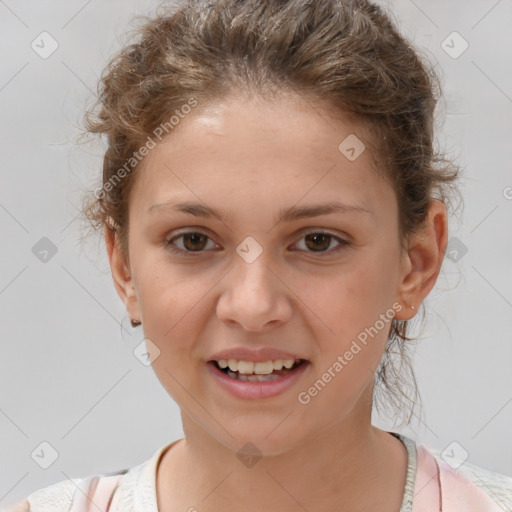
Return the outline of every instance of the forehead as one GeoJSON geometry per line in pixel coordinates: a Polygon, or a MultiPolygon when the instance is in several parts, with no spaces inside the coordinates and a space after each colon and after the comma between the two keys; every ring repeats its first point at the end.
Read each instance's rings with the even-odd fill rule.
{"type": "Polygon", "coordinates": [[[282,197],[295,202],[306,196],[312,200],[344,200],[354,203],[364,201],[375,205],[389,201],[389,186],[382,178],[368,133],[362,122],[337,112],[320,100],[298,95],[286,95],[269,101],[258,97],[235,96],[198,106],[180,120],[169,135],[150,152],[140,166],[132,197],[137,209],[147,210],[155,203],[173,198],[188,199],[225,198],[242,206],[250,201],[265,207],[282,197]]]}

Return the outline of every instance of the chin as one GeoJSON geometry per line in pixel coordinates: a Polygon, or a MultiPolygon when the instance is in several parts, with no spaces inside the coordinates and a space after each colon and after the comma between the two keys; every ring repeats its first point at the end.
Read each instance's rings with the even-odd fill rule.
{"type": "Polygon", "coordinates": [[[266,456],[277,456],[293,450],[296,446],[303,443],[299,430],[290,426],[281,424],[283,417],[276,421],[259,421],[253,418],[248,418],[245,420],[237,421],[236,427],[230,424],[229,432],[232,437],[225,433],[222,436],[221,442],[235,452],[239,456],[245,455],[266,456]]]}

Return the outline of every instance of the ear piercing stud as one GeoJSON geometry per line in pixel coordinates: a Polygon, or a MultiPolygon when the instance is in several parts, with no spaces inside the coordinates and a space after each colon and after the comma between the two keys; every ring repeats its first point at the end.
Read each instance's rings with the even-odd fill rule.
{"type": "Polygon", "coordinates": [[[131,319],[131,324],[133,328],[137,327],[137,326],[141,325],[141,322],[137,320],[131,319]]]}

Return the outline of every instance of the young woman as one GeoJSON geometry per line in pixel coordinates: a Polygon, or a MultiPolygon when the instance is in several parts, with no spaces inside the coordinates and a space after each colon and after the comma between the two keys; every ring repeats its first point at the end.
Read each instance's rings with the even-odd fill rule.
{"type": "Polygon", "coordinates": [[[87,118],[89,131],[107,137],[102,183],[88,201],[85,216],[104,231],[114,283],[134,326],[143,325],[148,358],[164,388],[180,407],[185,437],[160,448],[149,460],[133,468],[66,481],[35,491],[16,510],[155,512],[234,510],[327,511],[499,511],[512,504],[512,479],[468,464],[458,469],[406,436],[372,426],[371,410],[383,397],[395,404],[397,416],[409,412],[400,398],[408,373],[396,374],[392,355],[398,353],[406,363],[407,322],[415,316],[438,278],[447,243],[447,207],[459,169],[433,149],[433,112],[440,90],[435,76],[380,8],[365,0],[227,0],[191,1],[170,8],[143,27],[138,42],[121,50],[104,73],[98,106],[87,118]]]}

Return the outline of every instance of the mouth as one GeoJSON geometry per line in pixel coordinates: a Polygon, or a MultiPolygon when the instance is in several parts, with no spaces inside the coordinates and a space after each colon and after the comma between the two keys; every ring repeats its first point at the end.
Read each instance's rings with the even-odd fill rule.
{"type": "Polygon", "coordinates": [[[271,360],[263,362],[240,361],[234,360],[212,360],[207,363],[228,377],[234,380],[249,382],[268,382],[281,379],[285,376],[295,372],[300,368],[307,364],[307,360],[303,359],[297,359],[293,360],[271,360]]]}

